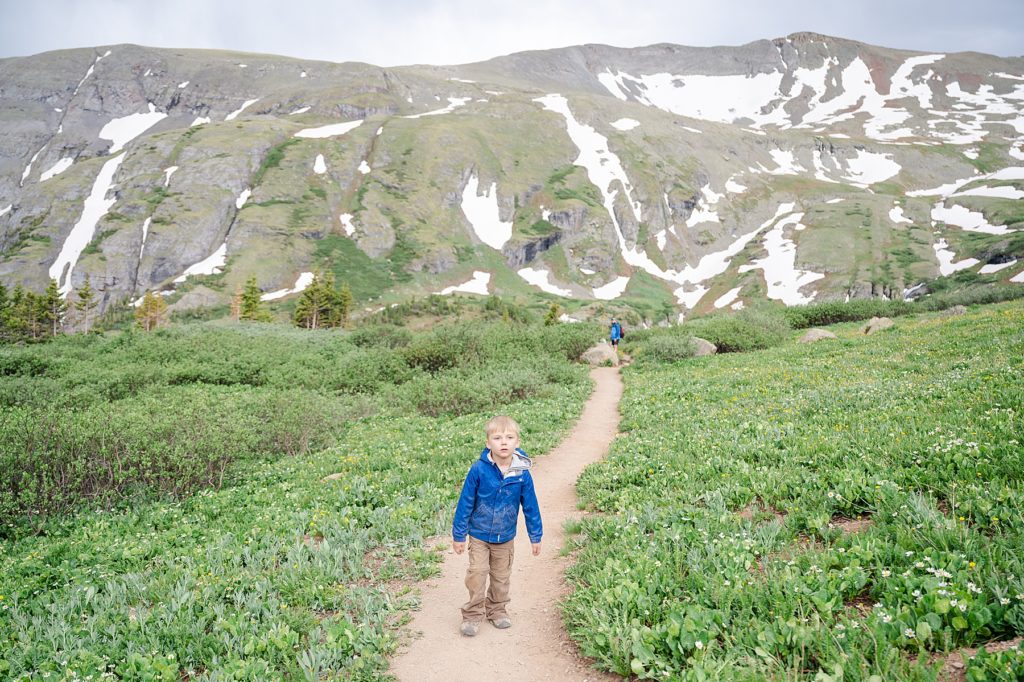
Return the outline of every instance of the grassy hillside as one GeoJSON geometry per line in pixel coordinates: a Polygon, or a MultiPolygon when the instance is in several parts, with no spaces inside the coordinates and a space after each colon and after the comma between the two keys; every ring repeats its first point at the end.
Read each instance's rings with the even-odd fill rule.
{"type": "MultiPolygon", "coordinates": [[[[840,339],[804,346],[791,343],[752,353],[735,353],[674,363],[640,362],[627,369],[622,431],[606,461],[588,468],[578,486],[584,503],[594,512],[579,526],[579,562],[571,573],[575,589],[566,605],[566,619],[584,651],[613,671],[646,679],[740,679],[931,680],[943,658],[931,654],[1024,634],[1024,510],[1021,382],[1024,366],[1024,305],[1013,303],[987,307],[956,318],[933,314],[898,319],[895,329],[865,337],[853,323],[832,327],[840,339]]],[[[1022,662],[1013,654],[977,658],[968,665],[969,679],[1016,679],[1022,662]]]]}

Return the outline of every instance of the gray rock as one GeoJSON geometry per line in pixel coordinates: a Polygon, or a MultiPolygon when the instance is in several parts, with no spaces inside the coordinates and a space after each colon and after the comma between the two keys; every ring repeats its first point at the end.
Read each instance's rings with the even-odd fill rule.
{"type": "Polygon", "coordinates": [[[606,363],[610,362],[614,366],[619,366],[619,357],[616,349],[605,340],[601,340],[600,342],[586,351],[581,356],[581,360],[588,363],[593,366],[602,366],[606,363]]]}
{"type": "Polygon", "coordinates": [[[894,327],[894,323],[892,319],[885,317],[873,317],[869,322],[862,327],[862,333],[866,335],[870,335],[880,331],[894,327]]]}
{"type": "Polygon", "coordinates": [[[837,339],[838,337],[833,333],[827,330],[812,328],[807,331],[798,341],[798,343],[812,343],[823,340],[830,339],[837,339]]]}
{"type": "Polygon", "coordinates": [[[967,308],[962,305],[957,305],[945,310],[941,313],[940,317],[950,317],[959,316],[963,315],[967,313],[967,308]]]}
{"type": "Polygon", "coordinates": [[[697,337],[692,338],[694,349],[694,356],[698,357],[716,354],[717,352],[717,346],[714,344],[704,339],[697,337]]]}

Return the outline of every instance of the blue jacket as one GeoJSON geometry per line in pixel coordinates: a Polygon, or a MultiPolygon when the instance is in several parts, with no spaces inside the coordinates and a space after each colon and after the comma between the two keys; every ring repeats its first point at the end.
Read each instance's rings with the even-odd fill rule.
{"type": "Polygon", "coordinates": [[[621,330],[621,326],[619,322],[615,322],[611,324],[610,331],[610,340],[618,340],[622,338],[621,330]]]}
{"type": "Polygon", "coordinates": [[[485,448],[467,474],[456,509],[452,529],[453,541],[464,542],[467,535],[489,543],[502,543],[515,538],[520,505],[522,507],[531,544],[540,542],[542,535],[542,523],[533,481],[529,471],[532,465],[530,458],[518,448],[513,455],[510,469],[504,476],[490,455],[490,450],[485,448]]]}

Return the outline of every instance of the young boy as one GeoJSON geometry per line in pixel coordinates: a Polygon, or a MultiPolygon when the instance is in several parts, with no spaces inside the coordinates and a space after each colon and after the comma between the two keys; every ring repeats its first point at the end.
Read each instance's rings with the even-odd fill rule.
{"type": "Polygon", "coordinates": [[[540,555],[542,524],[539,507],[530,473],[531,461],[519,447],[519,425],[508,416],[496,416],[486,424],[486,446],[480,457],[471,467],[464,482],[453,521],[453,551],[461,555],[466,547],[468,533],[469,561],[465,582],[470,598],[462,607],[461,635],[472,637],[477,634],[481,621],[486,617],[495,628],[504,629],[512,626],[505,607],[510,602],[509,591],[516,530],[519,510],[522,506],[533,556],[540,555]]]}

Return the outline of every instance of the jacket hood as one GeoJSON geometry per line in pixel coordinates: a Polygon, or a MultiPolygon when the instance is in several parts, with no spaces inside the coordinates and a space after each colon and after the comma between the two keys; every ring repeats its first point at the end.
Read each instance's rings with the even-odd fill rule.
{"type": "MultiPolygon", "coordinates": [[[[522,449],[518,448],[513,452],[510,469],[506,475],[518,474],[524,471],[528,471],[532,466],[532,460],[522,449]]],[[[481,454],[480,459],[488,463],[494,462],[489,448],[484,448],[481,454]]]]}

